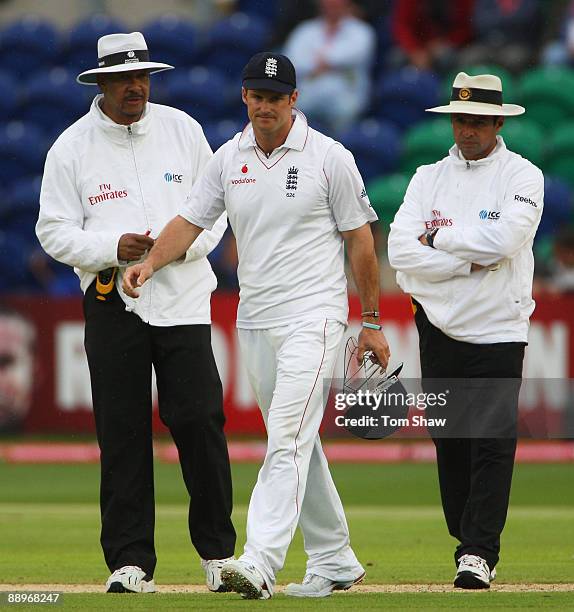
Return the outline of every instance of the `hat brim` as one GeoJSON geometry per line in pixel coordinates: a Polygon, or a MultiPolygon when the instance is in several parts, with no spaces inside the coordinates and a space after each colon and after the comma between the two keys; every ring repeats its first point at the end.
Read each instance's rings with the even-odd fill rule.
{"type": "Polygon", "coordinates": [[[174,67],[167,64],[155,62],[135,62],[131,64],[120,64],[112,66],[87,70],[79,74],[76,79],[78,83],[86,85],[97,85],[97,76],[101,74],[119,73],[123,72],[134,71],[149,70],[150,74],[166,70],[174,69],[174,67]]]}
{"type": "Polygon", "coordinates": [[[516,116],[525,113],[525,108],[521,106],[513,104],[502,104],[501,106],[494,104],[477,102],[459,101],[452,101],[447,105],[425,109],[427,112],[442,113],[454,113],[478,115],[501,116],[516,116]]]}
{"type": "Polygon", "coordinates": [[[274,80],[269,78],[270,79],[245,79],[242,84],[244,88],[249,89],[273,91],[280,93],[289,94],[293,92],[295,88],[293,85],[274,80]]]}

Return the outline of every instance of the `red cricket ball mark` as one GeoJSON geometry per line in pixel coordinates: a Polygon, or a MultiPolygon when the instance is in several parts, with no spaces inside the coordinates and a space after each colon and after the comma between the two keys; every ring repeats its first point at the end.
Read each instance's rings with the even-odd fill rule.
{"type": "Polygon", "coordinates": [[[242,167],[241,171],[244,175],[245,174],[248,172],[248,168],[246,164],[242,167]]]}

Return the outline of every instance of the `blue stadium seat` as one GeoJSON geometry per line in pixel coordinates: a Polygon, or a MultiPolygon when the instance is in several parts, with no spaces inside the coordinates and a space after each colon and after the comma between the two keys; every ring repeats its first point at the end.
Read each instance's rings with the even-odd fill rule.
{"type": "Polygon", "coordinates": [[[31,247],[27,244],[23,244],[20,237],[12,235],[6,231],[0,230],[0,293],[29,289],[33,283],[28,268],[28,258],[31,247]]]}
{"type": "Polygon", "coordinates": [[[33,72],[42,70],[54,63],[60,51],[60,39],[57,31],[51,23],[32,15],[28,15],[7,26],[0,34],[0,69],[19,77],[26,77],[33,72]]]}
{"type": "Polygon", "coordinates": [[[35,230],[35,225],[38,218],[40,189],[41,185],[41,175],[28,176],[13,183],[11,188],[8,193],[0,212],[0,217],[3,229],[12,235],[20,237],[25,243],[32,244],[36,241],[35,230]]]}
{"type": "Polygon", "coordinates": [[[537,237],[553,235],[562,227],[571,223],[573,218],[574,210],[574,194],[572,189],[568,183],[559,178],[546,175],[544,183],[544,210],[537,233],[537,237]]]}
{"type": "Polygon", "coordinates": [[[203,127],[205,135],[214,152],[239,132],[243,130],[245,124],[233,119],[224,119],[220,121],[209,123],[205,123],[203,127]]]}
{"type": "Polygon", "coordinates": [[[241,70],[253,54],[265,50],[266,43],[271,33],[271,29],[266,21],[254,16],[238,12],[225,19],[216,22],[206,34],[206,40],[201,52],[202,61],[225,72],[228,76],[240,83],[241,70]]]}
{"type": "Polygon", "coordinates": [[[214,121],[223,117],[228,103],[227,88],[227,82],[225,76],[217,70],[203,66],[199,66],[189,70],[172,72],[165,82],[165,101],[172,106],[184,111],[201,123],[209,121],[214,121]]]}
{"type": "Polygon", "coordinates": [[[0,90],[2,93],[0,96],[0,117],[2,117],[4,121],[9,121],[13,119],[18,107],[19,97],[19,89],[18,82],[9,72],[0,72],[0,90]]]}
{"type": "Polygon", "coordinates": [[[390,121],[404,129],[428,117],[424,109],[440,105],[440,81],[436,75],[430,72],[421,71],[411,67],[407,67],[396,71],[384,73],[380,76],[375,87],[375,103],[373,107],[374,114],[382,119],[390,121]]]}
{"type": "Polygon", "coordinates": [[[33,124],[18,122],[12,122],[0,125],[0,182],[5,186],[9,187],[19,179],[42,172],[46,151],[46,137],[43,131],[33,124]]]}
{"type": "Polygon", "coordinates": [[[170,64],[177,68],[194,65],[198,45],[197,38],[197,30],[193,24],[175,15],[166,14],[143,27],[142,32],[146,39],[150,52],[151,60],[170,64]]]}
{"type": "Polygon", "coordinates": [[[74,81],[77,73],[58,67],[47,72],[36,75],[29,79],[24,89],[18,115],[19,120],[36,124],[53,138],[57,137],[63,130],[88,111],[90,102],[90,94],[94,94],[95,90],[90,90],[74,81]]]}
{"type": "Polygon", "coordinates": [[[95,14],[86,19],[81,21],[74,27],[70,31],[68,37],[63,46],[63,51],[61,59],[61,64],[78,73],[85,70],[97,67],[97,42],[100,37],[107,34],[130,31],[123,23],[119,22],[104,14],[95,14]]]}
{"type": "Polygon", "coordinates": [[[340,138],[340,142],[353,153],[358,167],[365,183],[378,176],[392,172],[397,169],[400,156],[401,140],[400,133],[394,125],[388,122],[370,118],[361,121],[344,132],[340,138]]]}
{"type": "Polygon", "coordinates": [[[257,16],[270,22],[272,22],[278,17],[279,11],[278,2],[273,0],[238,0],[237,7],[240,12],[257,16]]]}

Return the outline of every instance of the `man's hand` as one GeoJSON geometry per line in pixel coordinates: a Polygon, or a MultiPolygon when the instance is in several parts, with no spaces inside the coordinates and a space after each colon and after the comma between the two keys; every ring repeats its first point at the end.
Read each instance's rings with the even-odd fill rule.
{"type": "Polygon", "coordinates": [[[144,263],[134,265],[127,268],[124,272],[122,283],[122,289],[127,295],[133,298],[138,298],[139,294],[136,290],[137,287],[141,287],[145,282],[153,276],[154,270],[152,266],[147,262],[142,262],[144,263]]]}
{"type": "Polygon", "coordinates": [[[485,266],[476,263],[472,263],[471,266],[471,272],[478,271],[484,269],[485,266]]]}
{"type": "Polygon", "coordinates": [[[384,333],[380,330],[375,330],[367,328],[362,328],[358,338],[357,362],[360,367],[363,362],[365,351],[373,351],[373,360],[380,365],[383,369],[387,368],[390,357],[390,349],[384,333]]]}
{"type": "Polygon", "coordinates": [[[119,261],[135,261],[141,258],[147,251],[153,247],[155,241],[147,233],[146,235],[131,233],[123,234],[118,242],[117,255],[119,261]]]}

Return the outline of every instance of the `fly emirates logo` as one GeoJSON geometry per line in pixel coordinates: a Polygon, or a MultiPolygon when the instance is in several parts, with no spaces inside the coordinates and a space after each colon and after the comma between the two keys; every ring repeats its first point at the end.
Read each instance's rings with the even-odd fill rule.
{"type": "Polygon", "coordinates": [[[444,218],[439,210],[434,209],[430,212],[432,212],[433,219],[429,221],[425,221],[425,226],[427,230],[430,230],[436,228],[451,226],[454,224],[452,218],[444,218]]]}
{"type": "Polygon", "coordinates": [[[89,204],[93,206],[94,205],[110,200],[114,200],[120,198],[126,198],[128,194],[127,190],[116,190],[112,189],[111,184],[100,184],[98,187],[100,193],[88,197],[89,204]]]}

